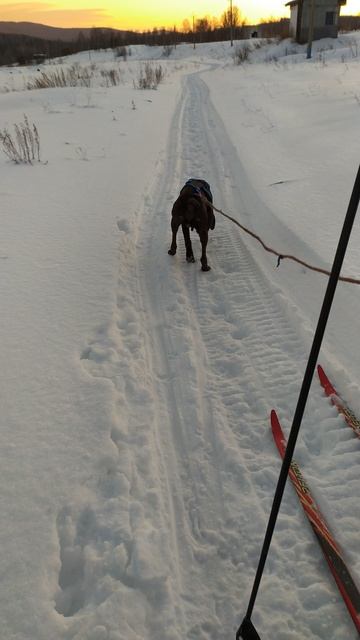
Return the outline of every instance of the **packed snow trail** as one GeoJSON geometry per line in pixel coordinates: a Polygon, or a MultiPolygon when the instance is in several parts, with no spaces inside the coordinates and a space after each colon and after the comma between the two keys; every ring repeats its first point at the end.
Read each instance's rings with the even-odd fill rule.
{"type": "MultiPolygon", "coordinates": [[[[171,205],[187,177],[202,177],[210,183],[215,201],[225,210],[246,216],[264,206],[253,190],[225,128],[210,102],[208,89],[197,73],[186,77],[170,131],[166,153],[155,169],[153,183],[145,194],[143,207],[128,225],[120,225],[119,280],[115,312],[106,335],[99,334],[83,362],[93,375],[111,379],[114,387],[114,405],[111,438],[117,452],[109,466],[98,517],[117,525],[118,536],[111,549],[96,548],[104,563],[115,562],[109,573],[119,581],[119,592],[111,597],[101,595],[102,617],[116,605],[119,609],[120,638],[150,640],[200,639],[223,640],[233,637],[246,607],[280,465],[268,429],[268,416],[273,405],[289,418],[293,413],[308,352],[280,292],[275,290],[236,228],[219,217],[208,244],[209,273],[200,272],[200,241],[192,238],[196,263],[188,265],[180,232],[176,257],[168,256],[171,205]],[[129,598],[140,616],[134,620],[126,605],[129,598]]],[[[287,639],[332,638],[335,627],[337,640],[354,638],[352,624],[322,562],[321,554],[298,508],[296,497],[289,492],[286,510],[280,516],[254,618],[258,628],[287,639]]],[[[310,410],[323,401],[320,389],[315,389],[309,402],[310,410]]],[[[67,613],[83,612],[74,620],[74,631],[85,614],[84,602],[67,613]]],[[[91,629],[91,615],[83,624],[91,629]]]]}

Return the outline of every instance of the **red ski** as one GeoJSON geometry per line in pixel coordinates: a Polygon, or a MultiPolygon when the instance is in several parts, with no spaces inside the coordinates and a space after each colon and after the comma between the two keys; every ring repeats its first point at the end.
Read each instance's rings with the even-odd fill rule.
{"type": "MultiPolygon", "coordinates": [[[[327,524],[325,519],[313,498],[310,490],[297,464],[293,460],[289,470],[289,475],[305,512],[321,548],[341,594],[347,607],[358,632],[360,635],[360,593],[345,563],[342,552],[335,540],[327,524]]],[[[283,459],[287,444],[278,418],[276,412],[272,409],[271,416],[271,424],[273,436],[281,456],[283,459]]]]}
{"type": "Polygon", "coordinates": [[[320,382],[326,394],[330,399],[332,403],[337,409],[339,413],[343,415],[347,424],[352,428],[356,435],[360,438],[360,421],[352,411],[346,404],[331,383],[320,364],[317,368],[320,382]]]}

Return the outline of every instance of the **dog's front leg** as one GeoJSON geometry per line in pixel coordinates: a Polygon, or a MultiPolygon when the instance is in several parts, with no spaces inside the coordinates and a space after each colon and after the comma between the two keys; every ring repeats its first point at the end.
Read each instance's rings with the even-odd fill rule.
{"type": "Polygon", "coordinates": [[[172,234],[172,241],[170,249],[168,250],[168,254],[171,255],[175,255],[176,253],[177,248],[176,239],[178,229],[180,224],[178,220],[176,218],[172,218],[171,224],[172,234]]]}
{"type": "Polygon", "coordinates": [[[189,262],[194,263],[195,259],[193,253],[192,244],[191,242],[189,228],[184,224],[182,224],[182,228],[184,237],[186,252],[186,261],[189,262]]]}
{"type": "Polygon", "coordinates": [[[199,234],[200,236],[200,240],[202,248],[201,262],[202,266],[202,271],[209,271],[210,267],[207,262],[207,258],[206,251],[208,240],[208,234],[207,230],[201,230],[203,231],[199,234]]]}

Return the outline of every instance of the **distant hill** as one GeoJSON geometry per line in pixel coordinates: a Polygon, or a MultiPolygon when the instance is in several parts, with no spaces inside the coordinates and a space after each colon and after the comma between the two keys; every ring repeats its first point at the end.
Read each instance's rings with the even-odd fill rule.
{"type": "MultiPolygon", "coordinates": [[[[16,34],[39,38],[47,40],[60,40],[64,42],[72,42],[77,40],[81,32],[85,38],[89,39],[92,29],[90,28],[63,28],[53,27],[41,24],[29,22],[10,22],[0,21],[0,33],[5,34],[16,34]]],[[[108,28],[102,28],[102,32],[114,32],[119,34],[124,33],[119,30],[108,28]]]]}

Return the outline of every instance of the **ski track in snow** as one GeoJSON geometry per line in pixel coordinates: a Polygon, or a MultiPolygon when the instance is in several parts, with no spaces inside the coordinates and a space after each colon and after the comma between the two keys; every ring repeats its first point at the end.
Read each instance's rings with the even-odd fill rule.
{"type": "MultiPolygon", "coordinates": [[[[240,191],[252,189],[221,120],[211,105],[208,89],[197,73],[186,77],[171,127],[166,154],[160,158],[141,208],[127,224],[119,222],[119,283],[114,314],[83,353],[81,363],[90,374],[113,381],[112,451],[102,459],[96,507],[69,505],[59,514],[57,524],[61,562],[56,609],[67,621],[65,637],[94,639],[193,640],[224,640],[233,636],[246,608],[280,465],[271,437],[268,416],[272,406],[289,422],[295,407],[308,350],[280,293],[274,290],[238,230],[219,215],[208,245],[209,273],[200,272],[200,242],[192,236],[196,264],[187,265],[181,232],[176,257],[168,256],[171,205],[184,181],[191,176],[208,179],[216,201],[220,193],[224,210],[246,215],[240,191]],[[109,612],[119,609],[118,629],[111,627],[109,612]],[[97,603],[96,614],[86,612],[87,603],[97,603]],[[131,602],[130,612],[139,611],[136,621],[127,611],[126,602],[131,602]],[[253,565],[251,575],[244,568],[253,565]],[[237,498],[242,495],[240,510],[237,498]]],[[[333,638],[347,640],[356,635],[292,489],[288,489],[281,512],[254,615],[255,624],[280,639],[333,638]],[[261,600],[262,589],[267,595],[265,602],[261,600]],[[266,618],[271,606],[271,624],[266,618]]],[[[330,422],[339,430],[339,419],[314,383],[303,430],[317,415],[319,434],[303,441],[299,450],[300,460],[315,463],[330,422]]],[[[347,450],[349,459],[356,449],[350,434],[343,428],[333,453],[347,450]]],[[[341,509],[329,468],[328,509],[334,513],[341,509]]],[[[344,469],[344,482],[351,482],[351,464],[344,469]]]]}

